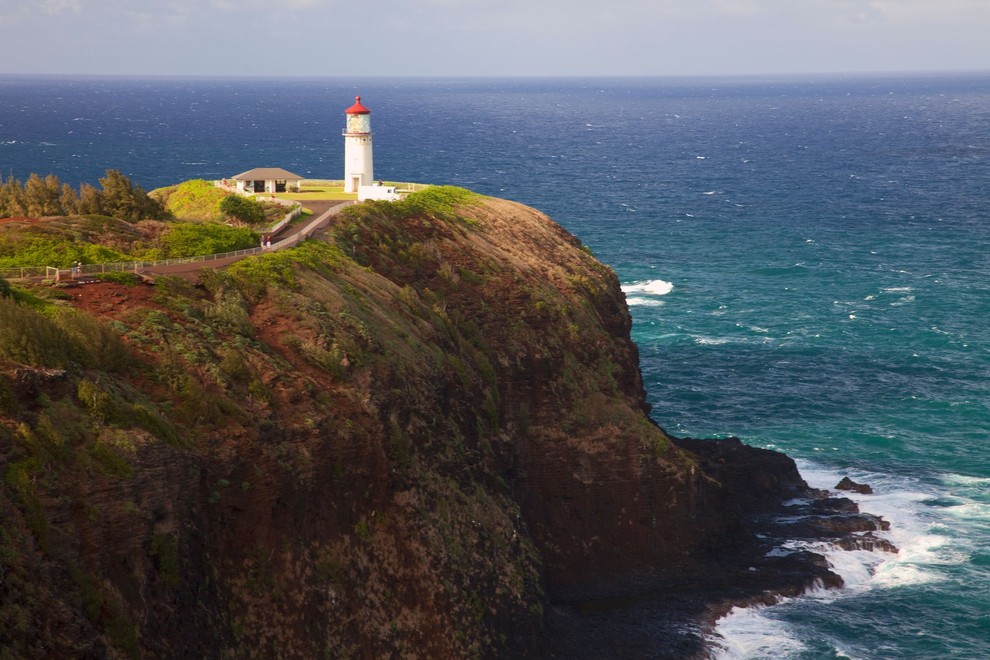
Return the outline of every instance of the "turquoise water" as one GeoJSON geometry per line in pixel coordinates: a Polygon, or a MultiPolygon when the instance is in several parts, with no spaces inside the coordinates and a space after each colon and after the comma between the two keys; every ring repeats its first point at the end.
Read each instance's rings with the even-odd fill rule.
{"type": "Polygon", "coordinates": [[[619,274],[630,306],[648,394],[658,423],[677,435],[737,437],[793,455],[812,486],[832,487],[843,474],[874,485],[875,496],[855,496],[863,509],[888,517],[900,554],[829,552],[848,585],[842,591],[816,592],[769,609],[734,613],[718,627],[721,658],[990,658],[990,217],[990,74],[893,78],[597,80],[182,80],[0,79],[0,170],[23,179],[32,171],[57,173],[65,182],[95,181],[106,167],[117,167],[148,188],[191,177],[220,178],[257,166],[280,166],[306,176],[338,179],[342,170],[342,114],[357,92],[373,111],[376,178],[452,183],[538,207],[573,232],[619,274]]]}

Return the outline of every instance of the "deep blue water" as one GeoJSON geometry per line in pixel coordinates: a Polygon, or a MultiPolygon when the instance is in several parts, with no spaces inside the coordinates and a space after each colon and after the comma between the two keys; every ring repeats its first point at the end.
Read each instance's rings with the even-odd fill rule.
{"type": "Polygon", "coordinates": [[[373,111],[376,178],[453,184],[535,205],[577,235],[617,271],[627,293],[654,418],[675,435],[737,435],[752,444],[780,449],[798,459],[805,477],[816,486],[831,487],[844,473],[873,485],[877,495],[857,497],[862,507],[891,519],[898,556],[840,552],[829,554],[849,585],[843,591],[816,593],[761,611],[736,613],[720,626],[723,658],[990,658],[990,74],[798,79],[312,80],[149,80],[0,77],[0,173],[24,180],[30,172],[53,173],[71,184],[96,181],[108,167],[118,168],[148,189],[190,178],[221,178],[257,166],[280,166],[311,178],[341,178],[343,111],[358,93],[373,111]]]}

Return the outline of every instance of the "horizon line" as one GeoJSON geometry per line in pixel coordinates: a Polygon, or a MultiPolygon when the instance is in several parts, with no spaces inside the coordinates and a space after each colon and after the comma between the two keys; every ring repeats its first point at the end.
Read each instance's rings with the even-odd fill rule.
{"type": "Polygon", "coordinates": [[[618,79],[722,79],[771,78],[780,79],[806,77],[888,77],[990,74],[990,68],[960,69],[946,69],[898,70],[848,70],[792,72],[708,73],[660,74],[418,74],[341,74],[337,75],[319,74],[207,74],[185,73],[85,73],[45,72],[0,72],[0,78],[80,78],[103,79],[217,80],[514,80],[583,79],[587,80],[618,79]]]}

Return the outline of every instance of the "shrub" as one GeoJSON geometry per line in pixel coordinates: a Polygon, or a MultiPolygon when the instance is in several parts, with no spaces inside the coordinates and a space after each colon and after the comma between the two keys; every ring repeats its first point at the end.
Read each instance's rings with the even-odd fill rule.
{"type": "Polygon", "coordinates": [[[260,224],[265,223],[267,219],[264,207],[259,203],[253,200],[237,194],[230,194],[223,199],[219,205],[219,209],[226,215],[248,224],[260,224]]]}
{"type": "Polygon", "coordinates": [[[201,179],[194,179],[166,188],[154,190],[151,195],[161,200],[167,212],[179,219],[196,220],[221,220],[220,204],[229,194],[215,186],[211,182],[201,179]]]}
{"type": "Polygon", "coordinates": [[[184,223],[171,224],[160,238],[158,251],[162,258],[176,258],[223,253],[258,246],[259,235],[247,228],[237,228],[216,224],[184,223]]]}
{"type": "Polygon", "coordinates": [[[89,367],[115,371],[130,364],[131,357],[127,347],[111,329],[92,316],[70,309],[42,305],[40,311],[29,304],[21,304],[13,297],[0,299],[0,355],[15,361],[34,366],[54,368],[64,368],[79,364],[89,367]]]}
{"type": "Polygon", "coordinates": [[[295,266],[300,265],[324,274],[328,274],[338,269],[346,258],[337,246],[321,241],[306,241],[296,248],[267,253],[236,262],[227,269],[227,273],[233,277],[245,294],[256,298],[262,295],[269,286],[277,288],[294,289],[298,287],[298,280],[295,274],[295,266]]]}
{"type": "Polygon", "coordinates": [[[73,361],[74,344],[62,329],[51,319],[47,318],[30,307],[18,304],[13,298],[0,298],[0,354],[12,360],[33,366],[52,367],[64,367],[73,361]]]}
{"type": "Polygon", "coordinates": [[[66,269],[75,261],[86,263],[104,263],[129,260],[127,255],[116,250],[92,243],[78,242],[69,238],[41,237],[27,237],[19,241],[0,243],[0,267],[37,266],[52,266],[66,269]]]}

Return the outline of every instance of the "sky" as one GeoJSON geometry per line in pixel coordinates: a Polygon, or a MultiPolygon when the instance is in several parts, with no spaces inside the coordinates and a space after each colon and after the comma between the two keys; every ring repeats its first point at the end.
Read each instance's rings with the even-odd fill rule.
{"type": "Polygon", "coordinates": [[[990,70],[990,0],[159,0],[0,0],[0,73],[191,76],[639,76],[756,75],[990,70]]]}

